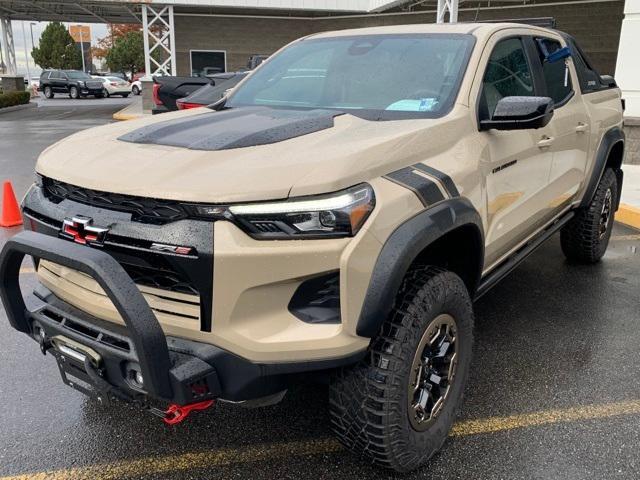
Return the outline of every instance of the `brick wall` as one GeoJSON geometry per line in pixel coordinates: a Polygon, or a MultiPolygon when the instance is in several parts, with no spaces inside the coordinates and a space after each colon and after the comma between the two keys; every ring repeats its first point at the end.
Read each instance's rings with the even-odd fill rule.
{"type": "Polygon", "coordinates": [[[190,75],[190,65],[189,50],[227,50],[227,67],[230,72],[245,67],[250,56],[256,54],[271,54],[286,44],[300,37],[310,33],[311,22],[306,21],[278,19],[175,16],[176,53],[177,57],[177,70],[179,75],[190,75]]]}
{"type": "Polygon", "coordinates": [[[625,149],[625,163],[627,164],[640,165],[640,119],[635,118],[625,119],[624,130],[626,136],[625,149]]]}
{"type": "MultiPolygon", "coordinates": [[[[207,17],[189,17],[177,16],[175,20],[178,73],[182,75],[189,75],[189,49],[216,50],[226,50],[229,71],[244,67],[251,54],[270,54],[292,40],[314,32],[371,26],[416,23],[434,23],[436,14],[425,13],[414,15],[365,16],[353,18],[314,20],[207,17]]],[[[624,2],[619,0],[575,5],[555,5],[470,11],[460,11],[459,21],[495,19],[509,19],[527,17],[555,17],[558,28],[574,35],[601,74],[614,74],[623,13],[624,2]]]]}

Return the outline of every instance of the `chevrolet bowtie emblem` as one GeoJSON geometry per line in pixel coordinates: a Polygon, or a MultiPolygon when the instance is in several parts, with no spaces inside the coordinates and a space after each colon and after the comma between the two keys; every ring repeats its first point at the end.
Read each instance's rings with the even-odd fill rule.
{"type": "Polygon", "coordinates": [[[62,228],[60,234],[61,237],[68,239],[80,244],[95,246],[102,246],[106,235],[109,229],[92,225],[93,219],[89,217],[79,216],[75,216],[73,217],[64,219],[62,228]]]}

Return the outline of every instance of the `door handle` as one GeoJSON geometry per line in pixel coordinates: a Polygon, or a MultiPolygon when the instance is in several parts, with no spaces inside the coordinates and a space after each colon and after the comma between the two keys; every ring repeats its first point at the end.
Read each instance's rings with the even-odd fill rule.
{"type": "Polygon", "coordinates": [[[576,132],[579,133],[583,133],[587,131],[589,126],[589,125],[582,122],[579,122],[575,129],[576,132]]]}
{"type": "Polygon", "coordinates": [[[538,142],[537,144],[539,148],[546,148],[550,147],[553,143],[554,141],[554,137],[551,137],[544,135],[538,142]]]}

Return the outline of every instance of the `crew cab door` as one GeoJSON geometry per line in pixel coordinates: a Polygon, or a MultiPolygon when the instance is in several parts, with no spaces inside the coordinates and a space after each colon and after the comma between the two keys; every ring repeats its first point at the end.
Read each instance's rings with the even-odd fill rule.
{"type": "Polygon", "coordinates": [[[552,195],[551,208],[553,213],[559,213],[571,203],[580,189],[585,179],[588,155],[591,125],[581,94],[576,92],[573,85],[578,85],[577,75],[570,58],[555,61],[548,61],[549,56],[567,45],[561,37],[537,36],[533,38],[538,55],[538,67],[543,80],[545,91],[544,95],[554,99],[554,116],[548,126],[551,128],[549,150],[552,154],[552,164],[547,187],[552,195]]]}
{"type": "MultiPolygon", "coordinates": [[[[548,182],[552,164],[552,153],[549,147],[554,132],[548,126],[537,129],[509,130],[502,131],[492,130],[479,132],[482,152],[481,167],[485,189],[485,265],[488,269],[544,224],[550,217],[550,205],[552,198],[548,189],[548,182]]],[[[489,40],[483,53],[475,83],[480,84],[471,91],[477,93],[478,118],[490,118],[499,100],[509,96],[542,96],[543,87],[540,83],[540,76],[535,74],[536,53],[527,30],[513,29],[506,33],[495,34],[489,40]]]]}
{"type": "Polygon", "coordinates": [[[69,85],[68,84],[69,80],[68,75],[64,72],[60,72],[60,78],[56,80],[58,89],[58,91],[63,92],[68,92],[69,85]]]}
{"type": "Polygon", "coordinates": [[[52,70],[49,76],[48,81],[53,92],[58,92],[65,91],[61,89],[63,85],[63,81],[61,77],[62,76],[62,72],[58,70],[52,70]]]}

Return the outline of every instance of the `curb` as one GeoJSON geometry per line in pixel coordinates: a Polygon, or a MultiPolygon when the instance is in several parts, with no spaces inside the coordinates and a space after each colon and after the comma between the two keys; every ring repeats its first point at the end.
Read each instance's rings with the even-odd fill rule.
{"type": "Polygon", "coordinates": [[[632,206],[625,204],[620,204],[619,209],[615,215],[615,221],[630,227],[640,230],[640,208],[632,206]]]}
{"type": "Polygon", "coordinates": [[[37,108],[38,106],[36,102],[28,102],[30,103],[19,105],[17,105],[9,107],[0,108],[0,114],[5,113],[27,109],[33,108],[37,108]]]}
{"type": "Polygon", "coordinates": [[[123,121],[134,120],[140,118],[142,118],[143,114],[133,114],[127,113],[125,112],[126,108],[113,114],[113,119],[119,121],[123,121]]]}

